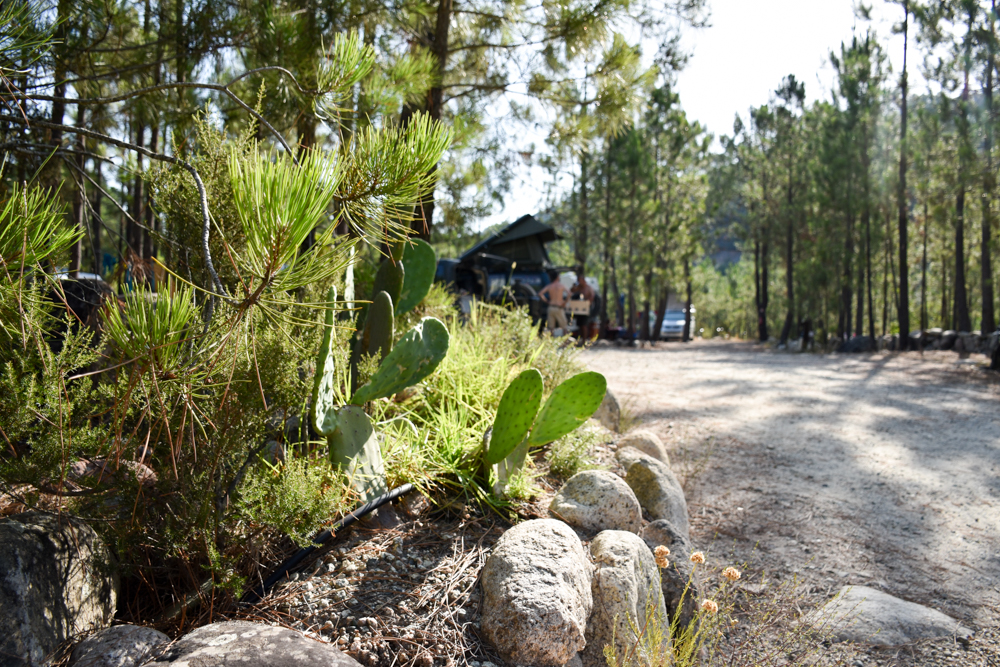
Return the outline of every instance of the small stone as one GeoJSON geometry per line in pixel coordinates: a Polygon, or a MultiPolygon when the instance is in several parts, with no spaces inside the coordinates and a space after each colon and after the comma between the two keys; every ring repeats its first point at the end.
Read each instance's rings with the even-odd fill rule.
{"type": "Polygon", "coordinates": [[[69,665],[73,667],[131,667],[143,664],[149,660],[157,648],[170,642],[170,637],[154,629],[132,625],[120,625],[101,630],[80,642],[73,650],[69,665]]]}
{"type": "Polygon", "coordinates": [[[687,539],[690,533],[686,501],[683,489],[668,465],[631,447],[618,450],[617,457],[627,469],[625,481],[633,490],[640,504],[649,514],[652,520],[666,519],[687,539]]]}
{"type": "Polygon", "coordinates": [[[956,620],[940,612],[918,604],[900,599],[882,591],[864,586],[846,586],[841,588],[836,597],[808,616],[805,622],[809,625],[831,630],[837,640],[872,644],[883,646],[894,646],[932,638],[957,636],[966,640],[973,634],[971,630],[963,626],[956,620]]]}
{"type": "Polygon", "coordinates": [[[578,473],[569,479],[554,497],[549,508],[551,514],[573,526],[595,532],[608,529],[638,532],[642,523],[641,507],[635,494],[626,482],[612,472],[601,470],[589,470],[578,473]]]}
{"type": "Polygon", "coordinates": [[[614,432],[618,432],[620,425],[620,406],[614,394],[608,389],[601,404],[593,415],[593,418],[600,422],[604,427],[614,432]]]}
{"type": "Polygon", "coordinates": [[[669,458],[666,449],[661,440],[656,434],[648,430],[641,429],[629,432],[618,441],[618,445],[619,449],[631,447],[668,465],[669,465],[669,458]]]}

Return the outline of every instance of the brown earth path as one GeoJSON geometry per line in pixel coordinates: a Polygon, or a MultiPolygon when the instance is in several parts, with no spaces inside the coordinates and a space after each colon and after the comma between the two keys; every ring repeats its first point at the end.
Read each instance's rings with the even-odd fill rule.
{"type": "Polygon", "coordinates": [[[592,348],[581,355],[584,364],[607,375],[609,386],[636,421],[660,434],[670,449],[674,468],[685,478],[695,544],[723,557],[745,560],[776,575],[796,573],[806,582],[811,603],[819,604],[843,585],[866,585],[942,610],[974,628],[995,628],[1000,620],[1000,375],[983,369],[983,356],[961,361],[954,353],[843,355],[777,353],[754,344],[726,341],[699,341],[688,344],[661,344],[654,349],[592,348]]]}

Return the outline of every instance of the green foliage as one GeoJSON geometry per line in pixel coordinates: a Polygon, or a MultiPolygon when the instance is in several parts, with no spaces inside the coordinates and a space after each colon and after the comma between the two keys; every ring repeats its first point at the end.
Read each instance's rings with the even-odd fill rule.
{"type": "Polygon", "coordinates": [[[104,310],[104,329],[114,342],[119,353],[123,358],[146,364],[158,374],[181,373],[190,351],[185,343],[192,337],[192,329],[200,318],[194,299],[193,289],[168,281],[159,292],[154,294],[142,287],[125,294],[123,307],[113,304],[106,304],[104,310]]]}
{"type": "Polygon", "coordinates": [[[541,400],[543,389],[543,381],[539,371],[533,368],[524,371],[510,383],[501,398],[497,411],[489,447],[485,454],[485,461],[491,465],[497,464],[513,452],[525,439],[534,422],[541,400]]]}
{"type": "Polygon", "coordinates": [[[312,536],[331,517],[343,512],[349,504],[349,497],[343,492],[345,484],[342,474],[321,460],[294,457],[279,465],[262,464],[251,469],[238,500],[238,510],[255,524],[267,526],[288,536],[301,546],[310,545],[312,536]]]}
{"type": "Polygon", "coordinates": [[[269,156],[253,153],[249,157],[237,149],[230,153],[228,164],[229,177],[244,244],[243,251],[237,256],[241,277],[242,291],[246,298],[267,288],[277,291],[290,291],[311,284],[328,282],[346,267],[350,242],[344,241],[334,244],[334,227],[330,226],[318,236],[309,251],[301,252],[302,243],[326,217],[326,212],[342,174],[328,157],[311,150],[295,164],[287,154],[269,156]],[[322,251],[334,245],[335,255],[322,251]]]}
{"type": "Polygon", "coordinates": [[[548,454],[549,468],[550,473],[560,479],[567,480],[578,472],[602,467],[595,462],[594,451],[596,446],[605,442],[605,437],[599,429],[589,427],[585,425],[551,443],[548,454]]]}
{"type": "Polygon", "coordinates": [[[398,301],[397,315],[405,314],[418,305],[425,298],[433,283],[436,271],[436,256],[432,247],[422,239],[413,239],[406,242],[402,257],[402,261],[405,271],[403,282],[398,301]]]}

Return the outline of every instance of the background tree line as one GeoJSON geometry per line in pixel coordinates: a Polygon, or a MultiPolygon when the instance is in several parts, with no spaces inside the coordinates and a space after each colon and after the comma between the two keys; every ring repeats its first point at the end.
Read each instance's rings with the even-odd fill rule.
{"type": "Polygon", "coordinates": [[[995,261],[996,191],[994,87],[998,72],[995,3],[974,0],[898,1],[900,31],[906,39],[902,71],[891,72],[879,35],[862,29],[830,55],[836,82],[825,98],[807,104],[804,84],[790,76],[777,83],[769,102],[736,118],[732,135],[721,137],[714,153],[705,130],[686,118],[665,67],[658,79],[647,79],[626,119],[589,145],[590,170],[578,169],[574,190],[552,208],[573,239],[575,262],[597,264],[609,298],[603,324],[622,327],[641,339],[656,338],[659,327],[646,313],[663,313],[671,291],[683,303],[692,281],[700,328],[785,343],[812,329],[822,340],[940,328],[988,332],[996,329],[995,261]],[[736,241],[741,260],[729,265],[710,261],[721,241],[736,241]],[[915,92],[907,77],[917,65],[929,87],[915,92]]]}

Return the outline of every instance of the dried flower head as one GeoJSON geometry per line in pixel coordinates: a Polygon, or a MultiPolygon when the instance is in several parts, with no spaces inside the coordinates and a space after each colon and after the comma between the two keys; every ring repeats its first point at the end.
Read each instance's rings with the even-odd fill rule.
{"type": "Polygon", "coordinates": [[[715,601],[708,599],[704,599],[701,604],[701,609],[706,612],[713,614],[718,613],[718,605],[715,601]]]}
{"type": "Polygon", "coordinates": [[[705,562],[705,557],[702,552],[698,551],[699,552],[693,552],[690,557],[690,560],[692,563],[701,564],[705,562]]]}
{"type": "Polygon", "coordinates": [[[740,579],[741,574],[736,568],[732,567],[728,567],[723,570],[722,575],[727,580],[734,582],[740,579]]]}
{"type": "Polygon", "coordinates": [[[657,567],[662,568],[666,568],[669,564],[668,557],[670,554],[670,550],[665,546],[661,545],[654,548],[654,555],[657,567]]]}

